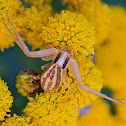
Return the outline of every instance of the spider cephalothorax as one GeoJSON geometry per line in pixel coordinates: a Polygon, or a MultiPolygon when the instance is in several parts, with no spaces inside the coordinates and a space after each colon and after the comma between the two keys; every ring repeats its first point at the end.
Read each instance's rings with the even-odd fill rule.
{"type": "Polygon", "coordinates": [[[76,79],[81,89],[85,91],[89,92],[93,94],[109,100],[117,102],[122,103],[122,101],[120,101],[125,99],[117,99],[109,97],[106,95],[96,91],[84,85],[83,84],[79,70],[77,62],[70,54],[67,50],[62,50],[61,48],[61,51],[55,48],[52,48],[44,50],[34,51],[30,52],[30,51],[20,36],[15,29],[10,20],[7,12],[7,15],[8,21],[16,35],[17,38],[15,38],[8,28],[6,24],[5,23],[4,18],[3,21],[4,23],[6,28],[17,44],[22,50],[26,56],[27,55],[29,57],[38,58],[42,58],[42,59],[47,61],[51,59],[54,61],[50,64],[48,65],[44,65],[40,68],[42,69],[46,69],[42,72],[40,79],[41,85],[43,89],[43,90],[48,91],[52,91],[59,87],[62,81],[69,89],[73,90],[66,82],[66,71],[68,67],[71,72],[72,72],[76,79]],[[48,56],[53,55],[53,59],[50,57],[48,56]]]}

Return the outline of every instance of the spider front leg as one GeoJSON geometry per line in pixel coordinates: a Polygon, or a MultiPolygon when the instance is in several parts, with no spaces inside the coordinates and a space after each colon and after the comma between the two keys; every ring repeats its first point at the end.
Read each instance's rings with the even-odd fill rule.
{"type": "Polygon", "coordinates": [[[49,63],[41,66],[41,70],[43,70],[49,66],[51,64],[49,63]]]}
{"type": "Polygon", "coordinates": [[[70,58],[70,63],[69,68],[72,73],[73,73],[81,89],[88,92],[101,97],[115,102],[122,103],[126,103],[126,102],[125,102],[120,101],[125,99],[120,99],[112,98],[106,95],[96,91],[97,90],[94,90],[84,85],[83,84],[80,74],[79,69],[77,62],[74,58],[70,58]]]}
{"type": "Polygon", "coordinates": [[[53,56],[48,56],[50,57],[42,57],[40,58],[44,61],[48,61],[53,60],[53,56]]]}
{"type": "Polygon", "coordinates": [[[11,22],[9,17],[8,16],[8,10],[7,12],[7,17],[8,21],[14,32],[17,38],[16,39],[12,33],[11,33],[6,24],[3,18],[3,21],[5,26],[7,30],[12,37],[20,48],[21,48],[25,55],[27,55],[29,57],[40,58],[54,54],[56,54],[60,51],[58,49],[52,48],[44,50],[34,51],[30,52],[30,51],[20,36],[16,30],[11,22]]]}

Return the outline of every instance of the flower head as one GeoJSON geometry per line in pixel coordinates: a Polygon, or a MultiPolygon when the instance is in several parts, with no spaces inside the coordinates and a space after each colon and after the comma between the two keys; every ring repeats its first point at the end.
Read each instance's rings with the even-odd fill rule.
{"type": "Polygon", "coordinates": [[[109,107],[102,99],[98,99],[94,104],[92,104],[91,110],[89,114],[79,118],[77,126],[83,126],[83,124],[90,126],[94,126],[94,124],[98,126],[102,126],[100,125],[104,126],[108,125],[110,126],[111,124],[112,126],[114,121],[109,111],[109,107]]]}
{"type": "Polygon", "coordinates": [[[75,12],[79,13],[83,15],[87,18],[89,22],[94,28],[96,32],[95,34],[96,34],[97,45],[103,42],[106,38],[109,32],[110,18],[109,8],[108,5],[107,5],[103,3],[99,0],[73,0],[75,1],[71,0],[64,0],[62,1],[68,4],[68,8],[67,9],[73,12],[75,12]]]}
{"type": "MultiPolygon", "coordinates": [[[[110,7],[111,23],[111,27],[109,36],[107,37],[107,41],[111,42],[109,43],[114,43],[120,45],[121,47],[122,43],[124,46],[126,38],[126,36],[125,38],[126,28],[126,22],[125,24],[126,18],[126,12],[125,8],[124,8],[120,6],[112,6],[110,7]],[[122,42],[121,44],[118,42],[122,42]]],[[[122,45],[121,49],[123,47],[122,45]]]]}
{"type": "Polygon", "coordinates": [[[109,7],[108,5],[103,3],[100,1],[98,3],[97,1],[96,8],[95,21],[91,21],[91,22],[93,25],[96,31],[96,38],[97,42],[96,44],[98,45],[104,42],[104,40],[108,37],[110,29],[110,14],[109,7]]]}
{"type": "Polygon", "coordinates": [[[2,123],[1,126],[28,126],[28,125],[24,119],[20,116],[17,116],[15,113],[14,116],[6,119],[5,122],[2,123]]]}
{"type": "MultiPolygon", "coordinates": [[[[98,126],[104,125],[103,126],[109,125],[116,126],[120,125],[118,126],[124,126],[126,123],[126,114],[125,116],[126,110],[126,104],[120,104],[114,103],[111,101],[106,101],[106,102],[102,99],[101,98],[99,99],[94,103],[93,103],[91,108],[90,113],[89,112],[86,116],[85,114],[84,116],[79,118],[77,126],[82,126],[83,124],[91,126],[94,126],[94,124],[98,126]]],[[[126,96],[125,92],[126,91],[118,89],[120,90],[116,91],[118,90],[114,91],[112,91],[114,97],[122,97],[122,94],[125,98],[126,96]]]]}
{"type": "Polygon", "coordinates": [[[24,96],[28,97],[29,96],[33,96],[40,91],[40,78],[39,74],[35,71],[34,70],[30,70],[26,69],[27,70],[22,70],[18,75],[16,78],[16,87],[19,93],[23,95],[24,96]]]}
{"type": "MultiPolygon", "coordinates": [[[[125,98],[126,96],[125,92],[126,84],[125,86],[126,80],[125,76],[126,74],[126,59],[124,58],[126,53],[125,51],[126,45],[126,23],[126,11],[123,7],[117,6],[112,6],[111,8],[110,6],[111,20],[111,27],[109,35],[105,42],[100,46],[97,48],[96,49],[96,63],[100,68],[102,70],[104,82],[104,85],[112,88],[113,89],[114,97],[125,98]]],[[[126,115],[125,117],[126,109],[125,110],[126,106],[125,104],[116,104],[114,103],[115,108],[115,112],[114,117],[112,114],[111,116],[113,119],[113,124],[111,124],[115,126],[117,125],[124,126],[126,123],[126,115]]]]}
{"type": "Polygon", "coordinates": [[[57,48],[61,49],[61,47],[67,47],[68,49],[69,50],[73,52],[74,56],[80,55],[81,54],[85,56],[89,56],[88,55],[93,53],[93,49],[95,42],[94,30],[92,28],[88,23],[88,22],[82,15],[78,15],[78,14],[67,11],[63,11],[59,14],[57,14],[53,17],[55,18],[49,18],[49,22],[47,26],[43,27],[42,28],[42,34],[41,32],[42,42],[41,42],[42,44],[44,40],[44,48],[57,48]]]}
{"type": "Polygon", "coordinates": [[[24,27],[26,28],[26,32],[24,36],[25,36],[27,41],[29,42],[33,49],[41,48],[42,46],[42,44],[40,43],[42,40],[40,34],[42,31],[42,26],[45,26],[47,24],[48,20],[48,18],[54,15],[54,14],[53,10],[51,6],[47,4],[43,4],[45,5],[42,5],[42,10],[37,10],[39,9],[35,6],[31,6],[33,7],[27,9],[25,12],[25,16],[23,18],[24,27]]]}
{"type": "MultiPolygon", "coordinates": [[[[6,12],[8,9],[8,14],[10,19],[18,33],[33,46],[33,49],[40,48],[40,46],[38,46],[41,40],[40,34],[42,30],[42,28],[40,28],[48,22],[48,17],[49,17],[55,14],[54,13],[52,7],[48,4],[41,5],[41,9],[39,9],[37,8],[39,7],[34,5],[29,8],[25,8],[19,0],[12,0],[6,1],[8,0],[2,0],[1,4],[0,2],[1,7],[0,5],[1,10],[0,15],[1,13],[0,22],[0,31],[1,35],[0,44],[0,49],[3,50],[6,48],[7,48],[14,45],[14,41],[12,37],[9,34],[4,25],[2,18],[3,18],[6,20],[7,17],[6,12]]],[[[12,29],[8,24],[10,31],[14,34],[11,29],[12,29]]]]}
{"type": "Polygon", "coordinates": [[[0,43],[0,49],[3,50],[6,48],[10,48],[9,47],[14,45],[14,41],[13,39],[9,34],[4,25],[2,18],[6,19],[7,18],[6,13],[8,12],[6,12],[8,9],[10,19],[11,19],[14,24],[14,25],[17,29],[18,32],[21,32],[21,28],[19,28],[19,25],[22,23],[17,24],[19,23],[15,23],[19,20],[18,17],[21,13],[21,10],[22,12],[24,8],[23,7],[23,6],[19,0],[1,0],[0,3],[0,11],[1,9],[0,14],[0,36],[1,34],[0,43]]]}
{"type": "Polygon", "coordinates": [[[8,90],[7,83],[3,82],[5,81],[0,78],[0,121],[3,121],[5,116],[8,114],[5,112],[10,112],[9,108],[12,106],[13,98],[13,96],[11,96],[11,92],[8,90]]]}
{"type": "Polygon", "coordinates": [[[29,102],[24,110],[25,114],[24,116],[27,120],[28,117],[30,120],[30,125],[33,126],[41,126],[41,125],[45,126],[49,125],[53,125],[60,126],[58,125],[67,126],[72,126],[70,125],[76,126],[76,124],[78,116],[78,109],[77,100],[75,99],[63,99],[60,93],[54,93],[52,92],[48,93],[44,92],[46,93],[41,93],[40,95],[36,95],[35,99],[33,98],[29,98],[29,102]]]}
{"type": "Polygon", "coordinates": [[[126,12],[124,8],[116,6],[118,7],[112,7],[110,8],[111,12],[111,28],[110,33],[104,44],[96,48],[96,63],[102,71],[103,76],[104,80],[104,84],[108,86],[110,86],[115,89],[121,88],[123,85],[123,88],[126,87],[125,83],[126,81],[125,74],[126,76],[126,58],[124,58],[126,53],[125,54],[126,42],[125,44],[126,40],[126,12]]]}

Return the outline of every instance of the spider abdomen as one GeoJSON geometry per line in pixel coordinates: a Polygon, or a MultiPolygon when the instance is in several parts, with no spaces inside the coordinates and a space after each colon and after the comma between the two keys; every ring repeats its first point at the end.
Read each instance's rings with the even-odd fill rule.
{"type": "Polygon", "coordinates": [[[61,67],[54,63],[51,64],[42,72],[40,80],[41,81],[41,85],[44,91],[49,91],[47,92],[52,91],[59,87],[60,84],[62,79],[62,75],[63,71],[61,67]]]}

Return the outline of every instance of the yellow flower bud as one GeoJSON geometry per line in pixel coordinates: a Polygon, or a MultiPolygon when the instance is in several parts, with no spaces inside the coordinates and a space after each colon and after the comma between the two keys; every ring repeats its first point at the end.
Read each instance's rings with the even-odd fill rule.
{"type": "Polygon", "coordinates": [[[16,87],[19,93],[23,95],[24,96],[29,97],[27,96],[32,96],[39,92],[40,90],[40,86],[41,88],[40,83],[40,77],[38,73],[36,71],[32,70],[24,70],[20,72],[16,78],[16,87]]]}

